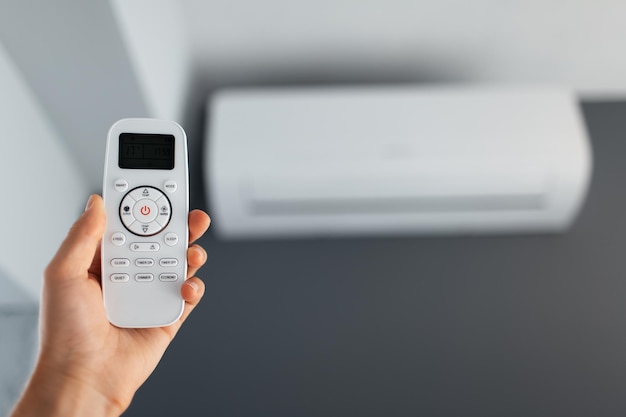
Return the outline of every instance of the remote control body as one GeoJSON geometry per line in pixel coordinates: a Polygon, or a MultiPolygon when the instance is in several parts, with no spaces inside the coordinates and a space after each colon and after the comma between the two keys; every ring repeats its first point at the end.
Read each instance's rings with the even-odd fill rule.
{"type": "Polygon", "coordinates": [[[186,278],[187,264],[189,195],[188,188],[188,162],[186,133],[177,123],[154,119],[121,119],[110,128],[107,140],[103,187],[103,196],[107,218],[107,223],[101,246],[101,267],[104,304],[109,321],[118,327],[131,328],[161,327],[171,325],[182,316],[184,304],[180,291],[181,286],[186,278]]]}

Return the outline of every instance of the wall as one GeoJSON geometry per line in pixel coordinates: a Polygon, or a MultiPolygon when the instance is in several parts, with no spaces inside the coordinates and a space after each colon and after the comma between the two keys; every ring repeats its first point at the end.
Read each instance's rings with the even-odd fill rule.
{"type": "MultiPolygon", "coordinates": [[[[38,300],[41,287],[42,272],[72,223],[82,210],[88,196],[88,187],[66,144],[48,118],[34,95],[5,50],[0,43],[0,125],[2,129],[0,160],[0,177],[4,178],[3,185],[4,205],[0,219],[0,229],[4,238],[0,246],[0,269],[22,289],[32,301],[38,300]]],[[[3,287],[0,278],[0,292],[3,287]]]]}
{"type": "Polygon", "coordinates": [[[140,87],[151,117],[180,121],[184,118],[185,102],[190,74],[190,44],[182,11],[180,5],[175,0],[110,0],[117,21],[140,87]]]}
{"type": "Polygon", "coordinates": [[[0,18],[0,38],[72,151],[93,192],[100,190],[104,133],[117,118],[133,116],[155,116],[181,121],[190,136],[192,171],[198,173],[202,115],[207,96],[216,88],[233,85],[429,82],[511,83],[516,84],[561,84],[575,88],[586,97],[626,97],[626,59],[616,39],[624,39],[626,30],[620,19],[626,12],[626,3],[609,0],[565,2],[476,0],[472,2],[460,0],[426,1],[397,0],[364,2],[357,0],[298,1],[270,0],[249,3],[238,0],[111,0],[107,2],[39,2],[35,7],[33,3],[5,0],[0,18]]]}
{"type": "Polygon", "coordinates": [[[0,244],[0,377],[0,415],[6,415],[21,391],[32,366],[36,349],[37,323],[38,319],[37,306],[41,289],[43,270],[74,220],[80,213],[88,195],[88,187],[70,152],[4,48],[0,43],[0,123],[2,130],[0,161],[0,177],[4,178],[3,185],[4,204],[0,218],[0,229],[4,238],[0,244]]]}
{"type": "Polygon", "coordinates": [[[38,311],[36,303],[26,294],[0,269],[0,336],[0,370],[0,416],[6,416],[16,401],[34,364],[34,359],[37,348],[37,333],[38,311]]]}
{"type": "Polygon", "coordinates": [[[556,83],[574,87],[588,95],[626,95],[626,60],[620,43],[614,40],[626,38],[623,17],[626,13],[626,3],[612,0],[584,0],[568,2],[548,2],[540,0],[477,0],[469,2],[464,0],[404,0],[374,1],[348,0],[304,1],[269,0],[254,2],[239,0],[182,0],[182,4],[194,46],[193,58],[198,72],[207,82],[252,83],[267,82],[282,83],[314,81],[337,81],[356,82],[404,80],[454,82],[556,83]]]}
{"type": "Polygon", "coordinates": [[[141,92],[116,20],[110,2],[79,2],[68,0],[53,2],[25,2],[17,0],[4,0],[0,17],[0,39],[21,73],[71,152],[91,191],[100,192],[101,188],[106,134],[112,123],[123,117],[147,117],[146,106],[141,92]]]}

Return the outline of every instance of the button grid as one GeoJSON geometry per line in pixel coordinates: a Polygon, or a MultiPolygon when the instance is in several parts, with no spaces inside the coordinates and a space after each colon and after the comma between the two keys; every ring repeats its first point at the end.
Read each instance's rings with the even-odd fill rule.
{"type": "MultiPolygon", "coordinates": [[[[122,199],[119,209],[120,219],[125,228],[136,236],[152,236],[157,234],[165,228],[171,219],[171,203],[162,191],[150,186],[141,186],[130,190],[122,199]]],[[[119,272],[110,275],[110,281],[117,283],[124,283],[130,281],[131,275],[126,268],[132,265],[141,268],[154,268],[157,262],[154,258],[145,256],[134,258],[114,258],[110,262],[119,272]]],[[[154,281],[156,275],[161,282],[173,282],[179,279],[179,275],[166,269],[179,266],[178,258],[167,257],[159,259],[156,274],[152,273],[156,271],[134,273],[133,278],[137,283],[148,283],[154,281]]],[[[111,240],[116,246],[128,245],[131,252],[137,252],[138,256],[141,252],[156,253],[161,250],[161,243],[156,241],[148,242],[128,242],[123,232],[117,232],[112,235],[111,240]]],[[[162,242],[169,246],[175,246],[178,242],[178,236],[173,233],[168,233],[162,238],[162,242]]],[[[177,191],[175,182],[169,182],[166,187],[167,192],[171,193],[177,191]]],[[[125,191],[119,184],[118,191],[125,191]]]]}
{"type": "MultiPolygon", "coordinates": [[[[109,263],[117,269],[122,271],[133,264],[138,267],[143,268],[155,267],[157,262],[152,258],[134,258],[136,259],[120,258],[113,258],[109,263]]],[[[166,270],[162,272],[158,273],[159,280],[163,282],[173,282],[178,281],[178,274],[174,272],[168,272],[166,268],[172,268],[179,265],[179,260],[176,258],[158,258],[158,265],[166,270]]],[[[146,251],[149,252],[158,252],[161,246],[155,242],[133,242],[129,244],[131,251],[138,252],[146,251]]],[[[110,280],[115,283],[124,283],[130,281],[130,274],[122,272],[110,274],[110,280]]],[[[142,283],[154,281],[154,274],[150,273],[138,273],[134,275],[134,281],[142,283]]]]}

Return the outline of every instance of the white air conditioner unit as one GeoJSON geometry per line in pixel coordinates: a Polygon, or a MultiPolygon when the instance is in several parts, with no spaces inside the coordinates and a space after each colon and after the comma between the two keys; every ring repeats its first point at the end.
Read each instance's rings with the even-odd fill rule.
{"type": "Polygon", "coordinates": [[[215,227],[222,237],[321,236],[395,234],[450,234],[563,231],[571,224],[584,201],[591,174],[591,153],[577,101],[571,92],[558,89],[433,88],[404,87],[268,89],[235,89],[219,91],[210,101],[205,175],[215,227]]]}

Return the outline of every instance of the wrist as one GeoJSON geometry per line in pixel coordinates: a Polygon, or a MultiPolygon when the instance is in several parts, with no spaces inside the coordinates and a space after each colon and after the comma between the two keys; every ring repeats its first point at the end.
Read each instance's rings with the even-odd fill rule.
{"type": "Polygon", "coordinates": [[[34,417],[38,416],[59,417],[89,416],[94,417],[119,417],[127,407],[103,394],[92,385],[67,373],[55,372],[40,364],[36,368],[30,380],[11,417],[34,417]]]}

